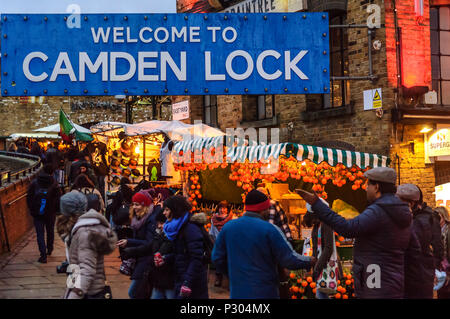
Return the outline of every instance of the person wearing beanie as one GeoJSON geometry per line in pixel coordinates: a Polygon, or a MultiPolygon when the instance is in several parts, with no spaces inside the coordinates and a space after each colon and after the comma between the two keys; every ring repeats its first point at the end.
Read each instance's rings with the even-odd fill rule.
{"type": "Polygon", "coordinates": [[[245,198],[245,213],[241,218],[229,221],[222,229],[217,238],[212,254],[212,262],[220,272],[228,276],[230,284],[230,299],[280,299],[279,288],[279,275],[277,265],[289,269],[308,269],[315,265],[315,258],[303,256],[295,252],[278,227],[264,220],[263,216],[267,216],[270,206],[270,200],[266,195],[256,190],[251,190],[245,198]]]}
{"type": "Polygon", "coordinates": [[[322,202],[316,194],[301,190],[296,190],[307,203],[311,205],[312,210],[322,222],[346,238],[355,238],[353,254],[354,261],[352,269],[355,281],[355,294],[357,298],[368,299],[378,299],[382,298],[395,299],[400,299],[404,297],[405,261],[405,256],[411,240],[411,226],[412,218],[409,207],[396,196],[396,182],[397,176],[394,169],[386,167],[376,167],[365,172],[364,176],[367,180],[366,196],[369,205],[359,216],[348,220],[339,215],[322,202]],[[374,270],[373,264],[379,266],[374,270]]]}
{"type": "Polygon", "coordinates": [[[40,255],[38,262],[43,263],[47,263],[47,256],[50,256],[53,250],[54,240],[54,229],[56,217],[56,214],[59,210],[59,201],[62,194],[60,189],[53,176],[53,168],[52,164],[46,164],[41,170],[35,180],[30,185],[27,192],[27,203],[30,214],[33,218],[40,255]],[[47,235],[47,243],[45,240],[45,232],[47,235]]]}
{"type": "Polygon", "coordinates": [[[204,241],[204,235],[209,236],[204,228],[207,219],[204,213],[191,214],[192,206],[185,197],[177,195],[165,200],[163,206],[163,212],[167,219],[163,227],[163,231],[168,239],[173,242],[174,248],[175,278],[175,297],[181,299],[209,299],[208,290],[207,262],[204,258],[206,251],[204,241]]]}
{"type": "Polygon", "coordinates": [[[432,299],[435,275],[435,270],[440,268],[443,255],[443,244],[441,240],[441,229],[438,215],[429,207],[423,202],[422,193],[419,187],[413,184],[403,184],[397,187],[397,196],[403,201],[408,204],[412,212],[413,218],[413,230],[417,237],[421,248],[421,255],[420,262],[424,268],[420,278],[415,278],[419,282],[410,282],[414,280],[407,281],[405,290],[409,299],[432,299]]]}
{"type": "Polygon", "coordinates": [[[155,217],[153,213],[153,207],[152,200],[148,194],[144,192],[138,192],[132,196],[132,205],[130,208],[130,214],[131,226],[133,233],[133,237],[119,240],[117,244],[121,249],[121,256],[125,259],[135,259],[135,265],[131,275],[131,282],[128,293],[131,299],[146,299],[150,298],[152,288],[149,281],[149,274],[153,258],[151,251],[151,247],[154,236],[154,230],[156,226],[155,217]]]}
{"type": "MultiPolygon", "coordinates": [[[[86,196],[78,191],[74,190],[62,196],[60,203],[62,215],[58,219],[57,228],[58,232],[66,245],[67,262],[71,265],[76,265],[80,269],[77,278],[73,278],[74,286],[67,288],[63,298],[68,299],[111,299],[110,288],[105,284],[106,280],[104,265],[104,256],[110,254],[114,251],[117,241],[117,237],[111,229],[109,223],[103,216],[93,209],[86,212],[88,204],[86,196]]],[[[72,272],[69,276],[73,276],[72,272]]]]}

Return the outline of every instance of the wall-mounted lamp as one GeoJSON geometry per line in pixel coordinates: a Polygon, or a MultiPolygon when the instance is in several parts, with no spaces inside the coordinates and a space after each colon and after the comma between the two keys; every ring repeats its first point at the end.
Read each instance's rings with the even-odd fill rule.
{"type": "Polygon", "coordinates": [[[426,126],[419,132],[423,134],[424,134],[428,133],[433,130],[433,129],[427,126],[426,126]]]}

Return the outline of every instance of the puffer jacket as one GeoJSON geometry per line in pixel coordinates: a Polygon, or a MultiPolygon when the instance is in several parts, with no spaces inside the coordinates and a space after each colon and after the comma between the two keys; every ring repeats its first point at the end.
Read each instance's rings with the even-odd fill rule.
{"type": "Polygon", "coordinates": [[[384,194],[364,210],[360,215],[355,218],[347,220],[334,212],[326,205],[320,201],[316,201],[312,206],[313,210],[323,222],[327,224],[338,233],[347,238],[356,238],[353,251],[354,259],[353,271],[355,282],[355,293],[358,298],[391,299],[404,297],[404,266],[405,252],[410,244],[412,215],[408,206],[393,194],[384,194]]]}
{"type": "Polygon", "coordinates": [[[182,285],[189,287],[192,291],[189,299],[208,299],[207,266],[203,261],[204,252],[203,235],[200,227],[204,227],[207,221],[205,213],[198,213],[191,216],[181,228],[174,242],[175,260],[175,292],[178,297],[182,285]]]}
{"type": "MultiPolygon", "coordinates": [[[[80,287],[75,287],[82,290],[85,295],[94,295],[104,290],[106,277],[104,266],[104,255],[110,254],[114,251],[117,241],[117,237],[111,229],[109,224],[105,218],[96,211],[92,209],[80,216],[71,233],[71,237],[68,243],[68,258],[69,264],[74,264],[79,266],[80,270],[80,287]]],[[[68,299],[78,299],[80,298],[76,293],[67,291],[66,295],[68,299]]]]}

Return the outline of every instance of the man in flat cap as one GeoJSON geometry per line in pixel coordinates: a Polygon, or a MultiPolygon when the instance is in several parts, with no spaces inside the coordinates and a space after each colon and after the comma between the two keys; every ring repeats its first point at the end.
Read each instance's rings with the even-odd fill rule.
{"type": "Polygon", "coordinates": [[[405,290],[410,298],[433,299],[433,294],[434,281],[435,273],[435,269],[439,269],[443,255],[443,244],[441,240],[441,234],[439,220],[437,214],[423,202],[423,198],[422,193],[419,187],[413,184],[401,184],[397,190],[397,196],[410,206],[413,216],[413,230],[417,237],[421,248],[420,262],[424,268],[420,279],[421,287],[413,287],[405,290]]]}
{"type": "Polygon", "coordinates": [[[368,180],[366,192],[369,205],[360,215],[352,219],[347,220],[333,211],[326,205],[320,201],[317,195],[301,190],[297,190],[304,200],[311,205],[313,211],[321,221],[325,223],[341,235],[347,238],[356,238],[353,253],[354,260],[353,269],[355,284],[355,293],[357,298],[404,298],[404,264],[405,254],[410,242],[412,217],[408,205],[395,196],[396,192],[396,172],[392,168],[378,167],[367,171],[364,175],[368,180]]]}

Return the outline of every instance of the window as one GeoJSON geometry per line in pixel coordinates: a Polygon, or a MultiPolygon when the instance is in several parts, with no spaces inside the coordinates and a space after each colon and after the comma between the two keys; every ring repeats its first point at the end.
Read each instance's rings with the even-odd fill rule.
{"type": "MultiPolygon", "coordinates": [[[[330,28],[330,77],[342,77],[349,76],[348,28],[330,28]]],[[[349,80],[334,80],[330,79],[330,93],[321,95],[307,95],[306,98],[308,111],[315,111],[325,109],[345,106],[350,104],[350,84],[349,80]]],[[[329,11],[330,25],[343,25],[347,24],[345,11],[329,11]]]]}
{"type": "Polygon", "coordinates": [[[268,119],[272,118],[274,115],[275,95],[243,95],[243,106],[242,110],[243,114],[243,122],[249,122],[268,119]]]}
{"type": "Polygon", "coordinates": [[[430,10],[431,45],[432,73],[432,88],[437,92],[438,98],[438,105],[450,105],[450,6],[442,6],[440,7],[432,7],[430,10]]]}
{"type": "Polygon", "coordinates": [[[204,105],[203,103],[204,110],[203,115],[204,113],[204,123],[210,126],[217,127],[218,127],[217,108],[217,96],[213,95],[205,95],[204,98],[204,105]]]}

